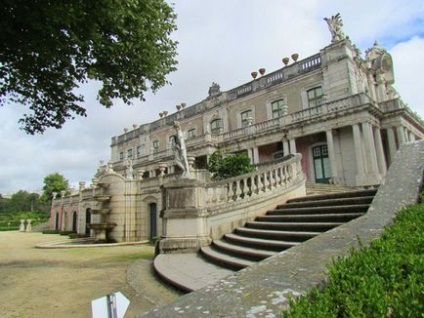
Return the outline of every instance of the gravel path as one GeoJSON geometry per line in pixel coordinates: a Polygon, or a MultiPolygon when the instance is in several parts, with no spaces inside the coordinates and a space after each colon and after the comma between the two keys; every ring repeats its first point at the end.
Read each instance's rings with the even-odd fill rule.
{"type": "Polygon", "coordinates": [[[15,231],[11,232],[0,232],[0,314],[1,318],[49,317],[62,318],[60,317],[84,318],[91,317],[91,301],[107,294],[119,291],[123,293],[131,302],[125,317],[131,317],[176,299],[182,294],[159,282],[153,274],[151,267],[151,262],[153,255],[153,247],[146,245],[68,249],[38,249],[33,246],[38,243],[65,239],[57,235],[44,235],[40,233],[25,233],[15,231]]]}

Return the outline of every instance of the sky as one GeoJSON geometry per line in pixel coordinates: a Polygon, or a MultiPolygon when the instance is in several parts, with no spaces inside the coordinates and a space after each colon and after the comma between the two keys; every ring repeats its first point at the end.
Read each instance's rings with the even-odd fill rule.
{"type": "Polygon", "coordinates": [[[331,35],[323,18],[340,13],[344,24],[343,31],[363,53],[377,41],[393,56],[395,71],[395,87],[404,101],[424,119],[423,77],[424,73],[424,1],[420,0],[317,0],[288,1],[278,0],[258,1],[254,0],[174,0],[174,10],[178,16],[176,22],[178,30],[171,35],[178,43],[178,70],[167,77],[171,83],[154,94],[146,93],[146,102],[134,101],[134,106],[127,106],[118,100],[111,109],[106,109],[99,104],[96,97],[99,84],[91,82],[79,90],[84,95],[88,118],[80,117],[66,123],[61,130],[50,129],[41,135],[26,135],[17,122],[27,110],[21,105],[0,106],[0,193],[8,195],[23,189],[30,192],[42,190],[44,176],[57,172],[63,175],[77,189],[79,180],[90,184],[100,160],[109,161],[111,137],[123,134],[124,129],[159,119],[159,113],[166,109],[169,113],[177,112],[175,106],[184,102],[189,106],[206,98],[212,82],[218,83],[224,92],[251,80],[251,72],[263,67],[269,72],[284,67],[280,59],[298,52],[300,60],[312,55],[331,43],[331,35]]]}

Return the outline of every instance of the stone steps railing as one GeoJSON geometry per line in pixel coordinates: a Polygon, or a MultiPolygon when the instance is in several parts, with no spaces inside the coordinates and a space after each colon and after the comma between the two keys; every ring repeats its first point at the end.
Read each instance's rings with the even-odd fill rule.
{"type": "Polygon", "coordinates": [[[256,171],[251,173],[236,177],[219,181],[212,181],[206,184],[207,194],[207,201],[208,208],[215,209],[220,205],[262,195],[268,192],[274,191],[289,184],[293,181],[303,177],[303,174],[300,163],[301,159],[301,154],[297,154],[288,160],[258,167],[256,171]]]}

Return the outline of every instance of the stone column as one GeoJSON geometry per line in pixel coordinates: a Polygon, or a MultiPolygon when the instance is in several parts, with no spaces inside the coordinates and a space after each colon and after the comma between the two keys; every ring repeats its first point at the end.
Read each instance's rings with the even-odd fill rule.
{"type": "Polygon", "coordinates": [[[356,158],[356,168],[357,172],[356,177],[356,181],[357,185],[363,185],[363,183],[365,175],[364,163],[363,158],[362,139],[359,124],[356,124],[352,125],[354,144],[356,158]]]}
{"type": "Polygon", "coordinates": [[[399,147],[405,143],[406,141],[405,133],[404,128],[403,126],[399,126],[395,128],[397,129],[396,130],[399,146],[399,147]]]}
{"type": "Polygon", "coordinates": [[[290,153],[289,149],[289,145],[288,140],[284,139],[282,142],[283,142],[283,148],[284,156],[288,155],[290,153]]]}
{"type": "Polygon", "coordinates": [[[331,178],[330,182],[333,184],[337,184],[338,182],[338,178],[336,161],[334,147],[334,143],[332,131],[331,129],[326,131],[327,146],[329,159],[330,161],[331,174],[331,178]]]}
{"type": "Polygon", "coordinates": [[[382,142],[380,129],[375,127],[373,133],[374,131],[374,138],[376,150],[377,160],[379,171],[381,175],[381,176],[385,176],[387,169],[382,142]]]}
{"type": "Polygon", "coordinates": [[[293,138],[289,140],[290,152],[292,154],[298,153],[297,152],[295,138],[293,138]]]}
{"type": "Polygon", "coordinates": [[[378,172],[377,163],[376,148],[375,150],[374,135],[372,129],[371,123],[364,122],[362,123],[363,135],[363,139],[366,157],[367,158],[366,162],[366,167],[367,177],[369,184],[379,184],[381,180],[381,177],[378,172]]]}
{"type": "Polygon", "coordinates": [[[393,128],[387,128],[386,131],[387,131],[388,141],[389,159],[389,165],[393,160],[394,156],[397,150],[395,135],[393,128]]]}
{"type": "Polygon", "coordinates": [[[252,147],[253,160],[254,158],[253,164],[258,164],[260,161],[259,156],[259,152],[258,147],[254,147],[253,149],[252,147]]]}

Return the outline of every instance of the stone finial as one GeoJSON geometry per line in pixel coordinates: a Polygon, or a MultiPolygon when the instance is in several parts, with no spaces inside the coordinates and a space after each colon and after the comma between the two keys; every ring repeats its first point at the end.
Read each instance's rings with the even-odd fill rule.
{"type": "Polygon", "coordinates": [[[217,83],[213,82],[210,88],[209,89],[208,96],[209,94],[208,98],[211,98],[216,97],[222,94],[220,87],[217,83]]]}
{"type": "Polygon", "coordinates": [[[79,184],[79,191],[83,191],[85,188],[86,183],[84,181],[80,181],[79,184]]]}
{"type": "Polygon", "coordinates": [[[337,15],[331,16],[331,18],[324,18],[324,19],[327,23],[329,29],[332,36],[332,38],[331,42],[333,43],[346,38],[346,37],[342,29],[343,25],[343,21],[342,21],[340,13],[335,14],[337,15]]]}

